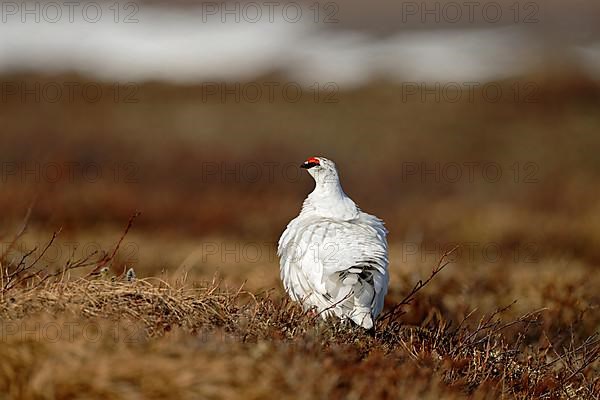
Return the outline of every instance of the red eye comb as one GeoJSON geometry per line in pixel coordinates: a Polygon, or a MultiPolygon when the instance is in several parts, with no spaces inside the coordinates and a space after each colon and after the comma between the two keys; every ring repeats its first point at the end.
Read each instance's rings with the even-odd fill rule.
{"type": "Polygon", "coordinates": [[[309,169],[313,167],[318,166],[320,165],[320,161],[316,158],[315,157],[311,157],[307,159],[300,167],[305,169],[309,169]]]}

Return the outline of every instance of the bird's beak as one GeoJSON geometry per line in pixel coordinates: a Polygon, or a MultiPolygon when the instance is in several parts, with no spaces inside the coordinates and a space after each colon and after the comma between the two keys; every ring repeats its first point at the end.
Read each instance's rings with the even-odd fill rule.
{"type": "Polygon", "coordinates": [[[320,164],[313,162],[309,162],[307,161],[300,165],[300,168],[309,169],[315,166],[319,165],[320,164]]]}

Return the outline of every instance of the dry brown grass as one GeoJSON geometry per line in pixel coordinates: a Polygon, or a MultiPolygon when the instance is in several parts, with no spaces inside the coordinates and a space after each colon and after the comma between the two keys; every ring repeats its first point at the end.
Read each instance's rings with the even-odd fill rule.
{"type": "MultiPolygon", "coordinates": [[[[68,278],[82,261],[68,263],[59,274],[29,273],[38,258],[18,264],[4,263],[4,275],[13,276],[18,284],[4,286],[0,300],[2,343],[0,347],[0,390],[10,398],[40,399],[89,398],[127,399],[132,398],[374,398],[462,398],[468,394],[471,398],[564,399],[595,398],[600,392],[600,339],[596,334],[581,339],[583,319],[570,326],[571,336],[566,341],[555,317],[543,310],[533,311],[515,318],[509,318],[510,305],[477,319],[471,313],[459,321],[452,321],[438,313],[428,313],[417,326],[408,324],[404,317],[411,304],[447,264],[447,253],[431,274],[385,313],[372,332],[333,320],[325,321],[272,292],[253,293],[240,288],[236,290],[226,289],[220,281],[188,282],[184,276],[169,282],[156,278],[128,280],[123,276],[96,275],[89,278],[68,278]]],[[[113,251],[86,262],[91,272],[113,260],[122,237],[113,251]]]]}
{"type": "Polygon", "coordinates": [[[219,397],[256,398],[279,396],[290,398],[368,398],[395,397],[402,392],[408,398],[462,397],[466,392],[477,398],[504,396],[510,398],[592,398],[598,394],[598,357],[600,349],[598,338],[593,336],[582,343],[570,343],[564,348],[553,348],[551,338],[545,347],[531,346],[528,328],[541,323],[541,316],[533,313],[512,321],[503,321],[500,313],[471,326],[451,327],[447,320],[434,320],[421,327],[411,327],[398,320],[379,325],[374,334],[333,321],[323,322],[305,314],[297,306],[282,300],[236,292],[226,292],[213,283],[201,288],[174,288],[163,282],[144,280],[131,283],[80,280],[69,283],[58,283],[34,290],[14,290],[2,301],[3,335],[0,363],[0,388],[12,398],[157,398],[167,394],[173,398],[219,397]],[[506,328],[517,326],[521,334],[504,335],[506,328]]]}
{"type": "MultiPolygon", "coordinates": [[[[5,101],[0,111],[3,126],[1,199],[0,398],[34,399],[251,398],[556,399],[599,398],[598,333],[600,329],[600,231],[599,94],[597,82],[529,75],[542,89],[539,103],[442,103],[402,101],[398,86],[384,82],[342,93],[338,104],[322,104],[311,101],[239,103],[203,102],[201,87],[178,87],[150,83],[140,86],[138,104],[117,104],[107,99],[96,104],[5,101]],[[345,189],[362,208],[383,218],[390,232],[390,286],[384,312],[395,310],[419,280],[426,280],[441,255],[456,243],[464,245],[452,258],[452,263],[372,332],[313,318],[288,301],[281,288],[274,244],[286,223],[295,215],[312,182],[306,175],[291,181],[278,176],[253,182],[238,173],[225,177],[222,170],[210,178],[203,176],[204,163],[232,168],[262,161],[294,165],[314,153],[329,156],[339,164],[345,189]],[[402,178],[403,163],[459,163],[480,161],[498,163],[505,172],[501,181],[402,178]],[[74,162],[101,167],[103,178],[92,182],[79,176],[52,181],[40,176],[7,174],[5,164],[22,168],[74,162]],[[529,162],[538,167],[534,182],[515,181],[511,167],[529,162]],[[114,169],[134,165],[134,181],[114,178],[114,169]],[[125,238],[123,223],[137,209],[143,212],[125,238]],[[257,258],[243,253],[246,245],[258,246],[262,252],[257,258]],[[492,260],[482,251],[489,244],[503,256],[492,260]],[[126,282],[124,271],[133,266],[139,279],[126,282]],[[33,202],[28,227],[20,222],[33,202]],[[55,231],[59,232],[47,252],[43,253],[55,231]]],[[[15,76],[5,80],[75,80],[81,77],[15,76]]]]}

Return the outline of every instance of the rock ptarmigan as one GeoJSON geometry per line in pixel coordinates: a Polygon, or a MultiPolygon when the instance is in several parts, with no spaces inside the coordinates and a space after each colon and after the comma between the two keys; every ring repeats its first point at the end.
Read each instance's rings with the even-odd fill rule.
{"type": "Polygon", "coordinates": [[[292,299],[301,303],[305,309],[315,308],[324,318],[334,315],[344,320],[349,319],[366,329],[372,329],[375,319],[382,309],[389,282],[388,267],[387,233],[382,220],[361,210],[343,191],[335,164],[324,157],[310,157],[300,167],[306,169],[316,182],[315,188],[304,201],[300,214],[288,224],[278,243],[281,277],[285,289],[292,299]]]}

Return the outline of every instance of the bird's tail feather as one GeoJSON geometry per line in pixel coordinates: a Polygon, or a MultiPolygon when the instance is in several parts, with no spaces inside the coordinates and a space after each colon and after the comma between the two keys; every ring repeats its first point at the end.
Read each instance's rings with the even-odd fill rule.
{"type": "Polygon", "coordinates": [[[354,307],[350,318],[356,323],[366,329],[372,328],[374,324],[372,314],[372,303],[375,295],[373,286],[364,281],[360,281],[354,285],[354,307]]]}

